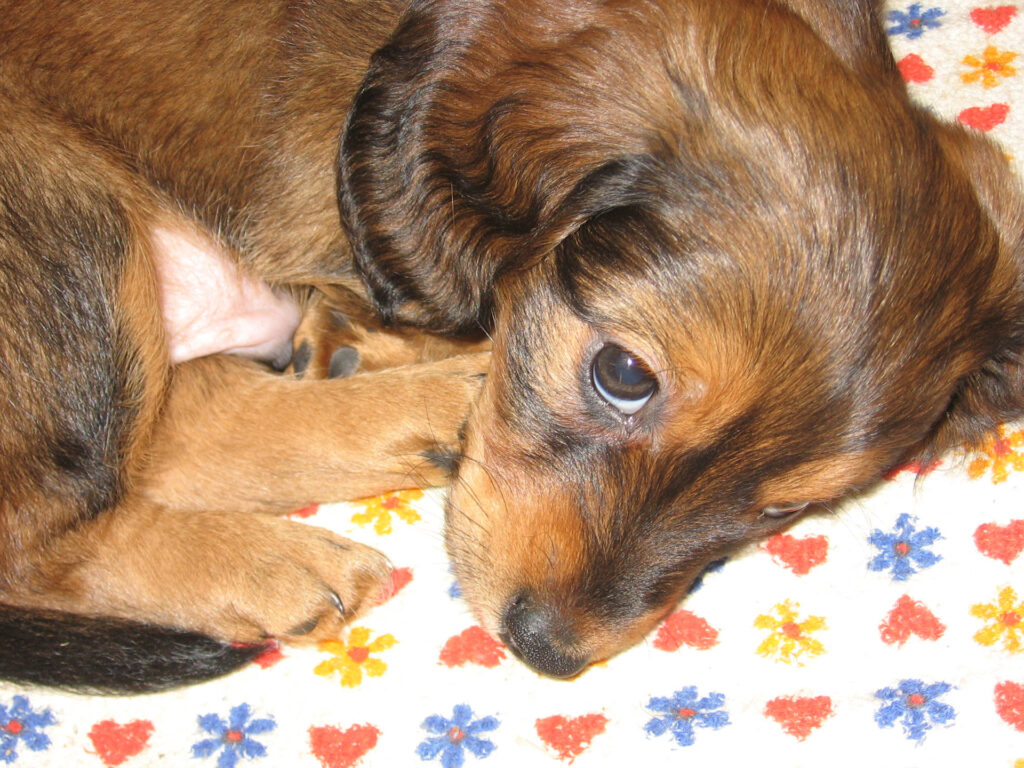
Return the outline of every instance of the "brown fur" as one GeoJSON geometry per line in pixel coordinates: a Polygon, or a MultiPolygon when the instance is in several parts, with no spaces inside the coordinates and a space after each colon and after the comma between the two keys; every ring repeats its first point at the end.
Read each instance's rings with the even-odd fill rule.
{"type": "Polygon", "coordinates": [[[334,633],[384,573],[379,555],[328,534],[252,513],[443,479],[429,461],[453,453],[469,404],[465,448],[449,503],[446,540],[465,593],[483,622],[540,672],[566,676],[635,642],[679,600],[706,563],[786,524],[773,507],[826,504],[870,484],[898,460],[976,440],[1002,420],[1022,414],[1024,206],[1003,158],[985,139],[941,122],[909,102],[870,0],[417,0],[394,3],[258,0],[228,3],[0,2],[0,64],[0,290],[8,311],[0,321],[0,396],[9,406],[0,429],[0,463],[7,478],[0,506],[0,595],[7,604],[137,619],[237,639],[334,633]],[[222,355],[170,367],[159,307],[161,231],[183,232],[304,305],[292,376],[222,355]],[[630,351],[657,383],[652,399],[632,416],[619,411],[594,388],[593,360],[608,343],[630,351]],[[447,356],[480,348],[422,333],[493,338],[492,371],[476,399],[484,356],[447,356]]]}
{"type": "Polygon", "coordinates": [[[256,363],[216,355],[170,368],[160,311],[159,231],[178,232],[225,251],[241,268],[311,304],[314,286],[322,284],[345,304],[358,291],[337,221],[330,170],[339,128],[370,51],[385,38],[396,9],[361,3],[328,8],[282,3],[184,4],[167,13],[162,3],[3,3],[0,30],[4,40],[0,151],[0,255],[6,312],[0,323],[0,396],[7,405],[0,431],[0,461],[5,479],[0,507],[0,595],[6,605],[130,619],[194,630],[232,641],[254,641],[272,635],[312,639],[334,635],[380,585],[387,571],[382,555],[331,534],[251,512],[286,512],[311,502],[361,497],[398,487],[439,484],[447,476],[429,458],[453,450],[487,358],[423,352],[403,355],[373,348],[363,368],[404,367],[327,382],[276,375],[256,363]]]}

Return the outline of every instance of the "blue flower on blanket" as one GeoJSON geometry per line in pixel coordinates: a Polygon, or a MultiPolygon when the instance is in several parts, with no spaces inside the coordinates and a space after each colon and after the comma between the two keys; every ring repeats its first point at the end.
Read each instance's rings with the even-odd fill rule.
{"type": "Polygon", "coordinates": [[[273,717],[253,719],[250,706],[245,702],[232,708],[227,721],[212,713],[200,716],[197,721],[201,729],[213,736],[193,744],[192,753],[194,758],[206,758],[218,753],[217,768],[234,768],[241,757],[249,759],[266,756],[266,747],[251,737],[269,732],[277,728],[273,717]]]}
{"type": "Polygon", "coordinates": [[[898,518],[892,533],[884,533],[876,528],[869,537],[869,542],[879,550],[879,554],[869,563],[868,568],[873,571],[891,570],[893,581],[904,581],[922,569],[932,566],[941,560],[941,556],[929,551],[929,547],[942,537],[938,529],[930,527],[918,531],[915,527],[916,519],[905,513],[898,518]]]}
{"type": "Polygon", "coordinates": [[[461,704],[453,707],[453,714],[450,719],[437,715],[431,715],[423,722],[421,727],[430,733],[438,735],[429,737],[417,746],[416,752],[423,761],[430,761],[439,758],[443,768],[460,768],[464,763],[466,750],[479,759],[485,758],[493,752],[496,747],[490,740],[480,737],[481,733],[495,730],[500,724],[497,718],[489,716],[473,720],[473,710],[467,705],[461,704]]]}
{"type": "Polygon", "coordinates": [[[676,742],[681,746],[691,746],[695,741],[695,728],[710,728],[717,730],[729,724],[728,712],[721,709],[725,702],[725,696],[720,693],[712,693],[700,699],[696,686],[690,686],[675,692],[671,698],[663,697],[652,697],[647,705],[648,709],[661,714],[645,724],[645,731],[652,736],[660,736],[667,732],[671,732],[676,742]]]}
{"type": "Polygon", "coordinates": [[[880,689],[875,693],[875,697],[885,702],[875,714],[875,719],[880,727],[893,727],[897,720],[901,722],[904,732],[908,739],[921,741],[934,724],[947,725],[952,723],[956,716],[955,709],[939,699],[951,690],[953,686],[942,682],[926,685],[920,680],[902,680],[898,687],[880,689]]]}
{"type": "Polygon", "coordinates": [[[0,705],[0,761],[13,764],[18,758],[17,746],[23,745],[33,752],[47,750],[51,745],[51,739],[44,733],[44,729],[57,723],[50,709],[39,711],[33,709],[28,698],[24,696],[18,695],[13,697],[11,707],[0,705]]]}
{"type": "Polygon", "coordinates": [[[934,29],[941,26],[940,18],[946,13],[939,8],[931,8],[922,11],[922,3],[912,3],[905,12],[893,10],[888,13],[888,20],[894,24],[885,30],[891,36],[904,35],[909,39],[916,39],[922,36],[927,29],[934,29]]]}

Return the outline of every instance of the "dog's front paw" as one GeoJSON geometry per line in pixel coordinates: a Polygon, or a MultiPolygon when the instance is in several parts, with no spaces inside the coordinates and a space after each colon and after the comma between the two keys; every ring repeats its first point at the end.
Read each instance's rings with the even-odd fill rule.
{"type": "Polygon", "coordinates": [[[55,552],[58,561],[75,565],[51,569],[55,581],[35,584],[32,604],[76,613],[118,617],[195,631],[228,641],[257,642],[271,636],[306,642],[338,636],[352,618],[375,603],[392,570],[381,553],[317,527],[256,513],[174,510],[142,503],[116,510],[109,518],[65,541],[64,551],[55,552]]]}
{"type": "Polygon", "coordinates": [[[384,591],[391,569],[385,557],[375,550],[320,528],[274,519],[265,519],[277,529],[269,540],[261,534],[249,540],[244,565],[236,565],[235,584],[246,586],[223,607],[220,618],[227,623],[217,632],[220,636],[253,641],[270,635],[302,643],[337,637],[351,620],[373,605],[384,591]]]}

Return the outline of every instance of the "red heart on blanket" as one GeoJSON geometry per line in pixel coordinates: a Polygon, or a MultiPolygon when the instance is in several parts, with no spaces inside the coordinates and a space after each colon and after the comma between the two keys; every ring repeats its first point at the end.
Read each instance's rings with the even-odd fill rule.
{"type": "Polygon", "coordinates": [[[411,568],[405,567],[400,567],[392,570],[387,582],[382,589],[377,599],[377,604],[380,605],[390,600],[398,594],[413,578],[413,572],[411,568]]]}
{"type": "Polygon", "coordinates": [[[1008,104],[998,103],[986,107],[972,107],[964,110],[957,116],[960,122],[970,127],[983,132],[989,131],[1006,121],[1010,108],[1008,104]]]}
{"type": "Polygon", "coordinates": [[[559,715],[538,719],[535,724],[536,730],[542,741],[557,752],[560,759],[571,761],[589,747],[591,740],[605,730],[608,720],[603,714],[588,714],[573,718],[569,718],[559,715]]]}
{"type": "Polygon", "coordinates": [[[305,519],[313,516],[319,511],[319,504],[313,504],[294,511],[285,515],[288,517],[294,519],[305,519]]]}
{"type": "Polygon", "coordinates": [[[785,732],[803,741],[829,717],[833,714],[831,698],[825,696],[811,698],[799,697],[780,697],[767,702],[763,714],[779,723],[785,732]]]}
{"type": "Polygon", "coordinates": [[[1003,720],[1019,731],[1024,732],[1024,685],[1008,681],[997,685],[995,689],[995,700],[997,712],[1003,720]]]}
{"type": "Polygon", "coordinates": [[[906,82],[921,83],[929,81],[934,75],[934,69],[926,63],[923,58],[916,54],[911,53],[900,60],[897,65],[902,76],[906,82]]]}
{"type": "Polygon", "coordinates": [[[903,472],[908,472],[918,476],[924,476],[936,470],[942,463],[942,459],[934,459],[926,463],[919,460],[912,460],[898,465],[883,473],[883,477],[887,480],[891,481],[895,479],[903,472]]]}
{"type": "Polygon", "coordinates": [[[975,532],[974,537],[976,546],[981,553],[987,556],[1001,561],[1008,565],[1019,556],[1024,549],[1024,520],[1015,520],[1004,526],[993,523],[982,524],[975,532]]]}
{"type": "Polygon", "coordinates": [[[671,615],[658,629],[653,645],[662,651],[674,652],[684,645],[702,650],[706,650],[717,644],[719,632],[704,619],[687,610],[679,610],[671,615]]]}
{"type": "Polygon", "coordinates": [[[120,724],[112,720],[105,720],[94,725],[88,735],[103,763],[111,767],[120,765],[130,757],[137,755],[144,750],[154,729],[152,722],[145,720],[137,720],[124,724],[120,724]]]}
{"type": "Polygon", "coordinates": [[[767,552],[777,561],[798,575],[806,575],[813,568],[827,561],[828,545],[828,539],[824,536],[811,536],[799,539],[787,534],[783,534],[770,538],[762,547],[767,552]]]}
{"type": "Polygon", "coordinates": [[[971,20],[989,34],[994,34],[1004,29],[1017,14],[1017,7],[1012,5],[995,7],[973,9],[970,14],[971,20]]]}
{"type": "Polygon", "coordinates": [[[351,768],[368,752],[376,746],[380,731],[371,724],[352,725],[345,732],[334,726],[310,727],[309,735],[313,753],[325,768],[351,768]]]}
{"type": "Polygon", "coordinates": [[[914,601],[905,594],[897,602],[886,618],[879,626],[881,638],[885,643],[904,645],[913,634],[925,640],[936,640],[944,634],[946,628],[924,604],[914,601]]]}
{"type": "Polygon", "coordinates": [[[470,663],[476,664],[490,668],[498,666],[505,657],[504,646],[479,626],[472,626],[458,635],[451,637],[445,644],[440,655],[440,661],[450,668],[470,663]]]}

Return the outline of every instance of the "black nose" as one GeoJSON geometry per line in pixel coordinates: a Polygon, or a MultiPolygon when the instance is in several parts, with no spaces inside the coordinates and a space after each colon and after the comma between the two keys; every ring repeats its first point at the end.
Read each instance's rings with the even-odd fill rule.
{"type": "Polygon", "coordinates": [[[589,662],[588,656],[575,649],[577,638],[563,617],[555,609],[540,603],[527,593],[521,593],[511,600],[504,614],[502,638],[517,657],[537,672],[553,677],[563,678],[577,675],[589,662]]]}

